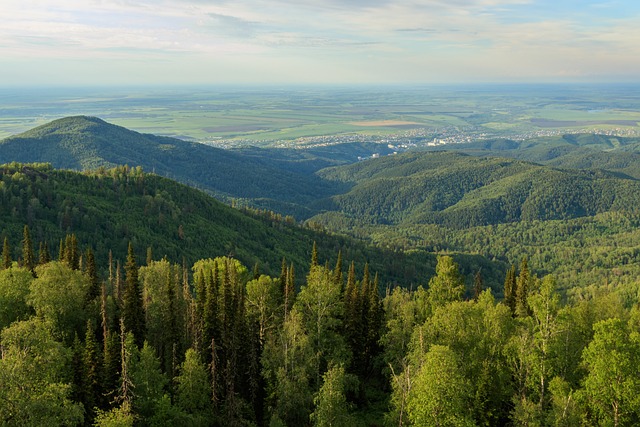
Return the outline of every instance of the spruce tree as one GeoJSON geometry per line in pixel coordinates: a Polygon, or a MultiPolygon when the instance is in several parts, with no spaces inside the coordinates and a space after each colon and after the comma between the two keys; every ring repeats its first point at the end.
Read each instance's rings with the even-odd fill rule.
{"type": "Polygon", "coordinates": [[[311,267],[314,267],[318,265],[318,255],[316,242],[314,241],[313,243],[311,261],[311,267]]]}
{"type": "Polygon", "coordinates": [[[483,281],[481,273],[481,270],[479,269],[474,276],[474,293],[473,300],[477,302],[479,297],[483,290],[483,281]]]}
{"type": "Polygon", "coordinates": [[[11,267],[12,263],[10,247],[9,242],[7,237],[5,236],[3,245],[2,256],[2,265],[4,269],[7,269],[11,267]]]}
{"type": "Polygon", "coordinates": [[[516,314],[520,317],[526,317],[530,315],[530,310],[528,302],[528,298],[530,282],[530,275],[528,267],[528,262],[526,256],[522,260],[520,268],[520,273],[516,282],[516,293],[515,297],[516,301],[516,314]]]}
{"type": "Polygon", "coordinates": [[[87,293],[87,300],[88,302],[92,301],[97,298],[100,294],[100,284],[99,279],[97,275],[97,269],[95,261],[95,257],[90,247],[86,253],[86,267],[85,274],[89,277],[90,283],[90,287],[87,293]]]}
{"type": "Polygon", "coordinates": [[[59,245],[58,260],[60,262],[66,262],[65,256],[66,252],[64,241],[64,239],[60,239],[59,245]]]}
{"type": "Polygon", "coordinates": [[[30,271],[35,275],[35,270],[34,272],[35,264],[35,257],[32,243],[29,230],[29,226],[25,225],[23,231],[22,262],[24,267],[30,271]]]}
{"type": "Polygon", "coordinates": [[[510,269],[506,273],[504,285],[504,301],[507,306],[511,311],[512,315],[515,315],[516,301],[516,268],[513,264],[510,269]]]}
{"type": "Polygon", "coordinates": [[[47,241],[43,241],[45,242],[40,242],[39,253],[39,265],[43,265],[51,261],[51,257],[50,255],[47,241]]]}
{"type": "Polygon", "coordinates": [[[284,318],[285,320],[293,305],[295,300],[295,271],[293,263],[291,263],[287,271],[287,275],[284,293],[285,293],[284,312],[284,318]]]}
{"type": "Polygon", "coordinates": [[[125,331],[133,334],[135,343],[139,348],[142,347],[145,337],[146,328],[145,323],[145,315],[143,305],[142,294],[138,277],[138,268],[136,262],[132,244],[129,242],[127,260],[125,267],[125,288],[123,294],[122,318],[124,322],[125,331]]]}
{"type": "Polygon", "coordinates": [[[83,403],[88,416],[88,421],[92,420],[94,416],[93,408],[98,405],[102,394],[100,374],[101,370],[99,348],[95,338],[94,328],[92,322],[88,320],[85,338],[83,361],[82,365],[83,369],[83,394],[84,398],[83,403]]]}
{"type": "Polygon", "coordinates": [[[342,257],[342,253],[340,249],[338,253],[338,254],[335,268],[333,272],[334,277],[333,278],[335,283],[339,284],[342,290],[343,283],[342,262],[343,264],[342,257]]]}

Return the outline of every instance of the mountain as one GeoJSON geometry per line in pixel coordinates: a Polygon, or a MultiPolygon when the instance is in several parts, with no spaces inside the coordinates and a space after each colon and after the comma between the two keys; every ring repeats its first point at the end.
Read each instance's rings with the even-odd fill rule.
{"type": "Polygon", "coordinates": [[[599,170],[561,169],[513,159],[471,156],[463,153],[443,152],[426,153],[413,152],[322,170],[318,174],[328,181],[335,181],[352,187],[349,191],[326,200],[322,207],[333,214],[324,213],[311,219],[321,223],[344,221],[356,218],[361,222],[373,224],[439,224],[457,228],[522,221],[566,219],[594,215],[602,212],[633,210],[640,202],[640,181],[620,174],[599,170]]]}
{"type": "MultiPolygon", "coordinates": [[[[130,241],[138,251],[138,256],[144,259],[146,247],[151,247],[156,259],[166,256],[174,262],[191,262],[203,258],[232,255],[251,268],[257,262],[262,271],[277,277],[280,273],[282,257],[293,263],[299,278],[303,278],[308,268],[313,242],[317,242],[320,259],[335,263],[337,254],[341,249],[344,260],[353,261],[362,268],[367,261],[373,271],[380,272],[381,284],[396,283],[404,284],[423,283],[434,273],[435,255],[421,251],[406,254],[373,248],[349,238],[334,236],[299,227],[277,216],[264,216],[231,208],[200,191],[157,175],[144,173],[138,168],[120,167],[85,173],[53,169],[49,164],[12,164],[0,165],[0,221],[3,235],[8,237],[13,246],[12,254],[21,254],[22,231],[25,224],[29,225],[33,241],[47,241],[51,252],[56,255],[58,242],[68,233],[75,233],[81,246],[92,246],[98,260],[106,260],[110,249],[116,259],[124,259],[130,241]]],[[[479,256],[461,255],[457,258],[465,274],[471,275],[481,267],[485,273],[487,282],[498,288],[505,265],[490,262],[479,256]]]]}
{"type": "MultiPolygon", "coordinates": [[[[14,161],[26,163],[35,162],[49,162],[56,168],[86,170],[120,165],[141,166],[145,169],[204,190],[224,200],[247,199],[250,204],[304,217],[309,214],[303,206],[310,201],[335,194],[341,190],[332,183],[327,183],[308,171],[303,160],[282,158],[278,161],[272,161],[258,150],[254,150],[252,155],[231,150],[225,150],[197,143],[170,138],[138,133],[93,117],[78,116],[60,119],[15,136],[0,141],[0,164],[14,161]]],[[[325,162],[315,166],[324,167],[329,164],[325,162]]]]}
{"type": "Polygon", "coordinates": [[[451,144],[446,147],[448,151],[454,151],[479,156],[506,157],[527,161],[560,168],[587,170],[595,170],[602,169],[627,175],[640,179],[640,143],[638,137],[621,137],[608,135],[588,134],[567,134],[552,136],[531,138],[517,141],[508,139],[491,139],[478,141],[467,144],[451,144]]]}

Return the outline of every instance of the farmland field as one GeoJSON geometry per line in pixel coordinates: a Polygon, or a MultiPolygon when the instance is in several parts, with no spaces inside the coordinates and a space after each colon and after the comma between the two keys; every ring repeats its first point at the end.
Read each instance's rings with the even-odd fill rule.
{"type": "Polygon", "coordinates": [[[73,115],[91,115],[140,132],[170,136],[226,146],[249,145],[268,146],[286,144],[305,144],[305,138],[321,137],[344,138],[422,137],[426,139],[454,134],[510,136],[542,132],[572,130],[603,131],[637,135],[640,131],[640,92],[637,86],[553,86],[520,86],[389,87],[205,88],[154,88],[116,89],[110,88],[0,89],[0,138],[19,133],[57,118],[73,115]]]}

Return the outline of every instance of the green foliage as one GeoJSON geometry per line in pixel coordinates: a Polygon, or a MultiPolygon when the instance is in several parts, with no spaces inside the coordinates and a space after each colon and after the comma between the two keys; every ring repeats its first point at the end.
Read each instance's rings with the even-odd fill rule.
{"type": "Polygon", "coordinates": [[[185,355],[185,360],[181,366],[179,375],[175,378],[176,386],[176,394],[175,405],[191,417],[192,425],[207,425],[206,421],[211,410],[211,401],[210,403],[211,390],[207,371],[197,352],[192,349],[188,349],[185,355]]]}
{"type": "Polygon", "coordinates": [[[68,382],[69,372],[70,352],[60,343],[54,340],[48,327],[41,319],[33,318],[29,320],[16,322],[11,326],[3,330],[1,335],[2,351],[0,362],[0,418],[4,425],[23,426],[34,426],[50,425],[73,426],[83,421],[82,405],[71,400],[71,387],[68,382]]]}
{"type": "Polygon", "coordinates": [[[595,333],[593,339],[583,353],[583,359],[588,369],[588,374],[585,379],[585,393],[588,405],[594,414],[593,421],[603,425],[629,425],[634,424],[638,421],[640,404],[640,380],[637,375],[638,358],[640,351],[637,333],[630,335],[624,322],[616,318],[597,322],[594,326],[595,333]]]}
{"type": "Polygon", "coordinates": [[[429,298],[433,308],[439,307],[451,302],[461,300],[465,290],[465,286],[459,273],[457,265],[450,256],[439,256],[436,267],[436,275],[430,279],[428,288],[429,298]]]}
{"type": "Polygon", "coordinates": [[[469,399],[470,398],[467,383],[461,374],[456,354],[447,347],[435,345],[425,354],[425,360],[416,377],[408,398],[408,417],[415,425],[424,426],[473,426],[474,424],[468,413],[469,399]]]}
{"type": "Polygon", "coordinates": [[[314,398],[315,409],[311,416],[312,425],[320,427],[343,426],[353,425],[354,419],[349,412],[349,405],[346,399],[346,375],[344,367],[340,366],[333,366],[327,370],[323,377],[323,382],[322,386],[314,398]]]}
{"type": "Polygon", "coordinates": [[[0,270],[0,331],[15,321],[20,320],[26,320],[31,313],[31,309],[27,304],[27,300],[31,283],[33,279],[31,272],[26,269],[17,267],[0,270]]]}
{"type": "Polygon", "coordinates": [[[131,243],[129,243],[127,259],[125,266],[125,271],[126,277],[122,305],[122,315],[124,330],[133,333],[137,346],[141,347],[144,341],[146,332],[146,323],[142,297],[142,292],[138,276],[138,268],[131,243]]]}
{"type": "Polygon", "coordinates": [[[36,267],[37,278],[30,285],[30,291],[26,301],[35,309],[36,314],[51,324],[56,335],[66,342],[71,342],[75,333],[83,337],[88,314],[85,308],[85,301],[91,285],[88,278],[79,271],[71,269],[64,264],[55,261],[44,265],[36,267]]]}

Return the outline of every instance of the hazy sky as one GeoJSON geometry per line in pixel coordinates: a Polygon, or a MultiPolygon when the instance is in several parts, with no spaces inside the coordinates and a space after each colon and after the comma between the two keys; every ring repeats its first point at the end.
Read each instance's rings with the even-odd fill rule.
{"type": "Polygon", "coordinates": [[[639,81],[640,72],[640,1],[629,0],[266,0],[0,0],[0,85],[83,84],[220,84],[231,83],[272,84],[291,83],[436,83],[602,81],[639,81]]]}

